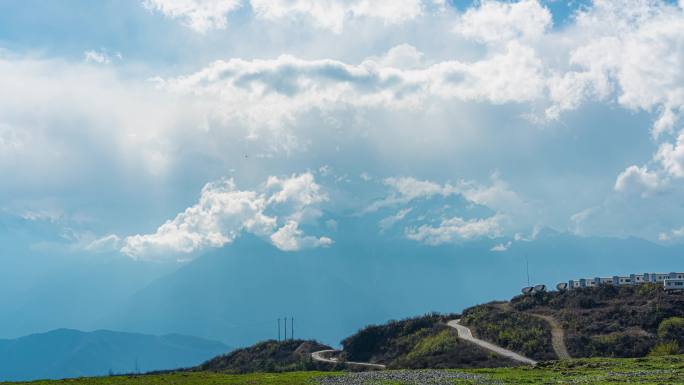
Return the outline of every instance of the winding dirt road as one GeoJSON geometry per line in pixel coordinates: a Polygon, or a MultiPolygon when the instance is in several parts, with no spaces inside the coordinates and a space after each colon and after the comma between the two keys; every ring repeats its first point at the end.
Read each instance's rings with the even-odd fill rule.
{"type": "MultiPolygon", "coordinates": [[[[460,324],[460,319],[448,321],[447,325],[457,330],[458,337],[464,340],[468,341],[497,354],[525,364],[536,365],[537,361],[531,359],[514,352],[480,339],[474,337],[470,329],[460,324]]],[[[334,355],[342,352],[338,350],[323,350],[311,353],[312,359],[316,361],[337,364],[341,363],[346,365],[378,369],[385,369],[386,365],[360,362],[341,361],[334,355]]],[[[557,337],[554,337],[554,350],[556,350],[555,342],[557,337]]],[[[563,341],[561,333],[560,341],[563,341]]],[[[553,323],[549,322],[552,326],[553,331],[553,323]]],[[[557,352],[560,358],[562,356],[557,352]]],[[[555,326],[559,326],[556,322],[555,326]]],[[[567,355],[567,348],[565,351],[567,355]]]]}
{"type": "Polygon", "coordinates": [[[552,345],[553,349],[559,360],[566,360],[572,358],[567,349],[564,339],[565,334],[563,329],[556,319],[551,316],[533,313],[526,313],[541,319],[545,321],[549,324],[551,328],[552,340],[552,345]]]}
{"type": "Polygon", "coordinates": [[[473,343],[485,349],[500,355],[525,364],[536,365],[537,361],[531,359],[514,352],[498,346],[491,343],[474,337],[470,329],[460,324],[460,319],[448,321],[447,325],[457,330],[459,338],[473,343]]]}

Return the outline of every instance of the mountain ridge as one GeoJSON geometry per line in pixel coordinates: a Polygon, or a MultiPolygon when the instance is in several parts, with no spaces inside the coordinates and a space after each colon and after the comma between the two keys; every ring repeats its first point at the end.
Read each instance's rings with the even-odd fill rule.
{"type": "Polygon", "coordinates": [[[138,333],[121,332],[102,329],[89,332],[72,329],[62,328],[45,332],[32,334],[14,339],[0,339],[0,380],[31,380],[48,378],[53,379],[72,377],[105,375],[113,373],[135,373],[192,366],[231,349],[222,343],[185,335],[171,334],[157,336],[138,333]]]}

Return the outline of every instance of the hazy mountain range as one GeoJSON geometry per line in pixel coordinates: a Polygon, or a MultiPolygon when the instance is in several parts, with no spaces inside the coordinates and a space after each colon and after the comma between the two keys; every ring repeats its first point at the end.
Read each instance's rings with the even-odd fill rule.
{"type": "Polygon", "coordinates": [[[31,380],[35,379],[106,375],[112,373],[132,373],[192,366],[196,365],[218,354],[227,352],[231,349],[222,343],[198,338],[174,334],[158,336],[100,330],[87,333],[69,329],[58,329],[46,333],[34,334],[16,339],[8,339],[0,340],[0,380],[31,380]]]}

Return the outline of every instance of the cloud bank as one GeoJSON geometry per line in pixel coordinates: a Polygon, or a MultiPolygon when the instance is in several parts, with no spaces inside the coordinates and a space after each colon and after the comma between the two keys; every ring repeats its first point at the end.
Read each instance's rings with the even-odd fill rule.
{"type": "Polygon", "coordinates": [[[228,179],[209,183],[203,188],[198,202],[162,225],[154,233],[133,235],[125,238],[121,251],[132,258],[153,259],[176,258],[180,255],[189,255],[203,249],[221,247],[232,242],[243,232],[250,233],[270,240],[273,245],[284,251],[297,251],[302,249],[332,245],[333,241],[327,237],[317,237],[305,235],[298,227],[301,220],[315,220],[321,214],[305,217],[305,212],[328,199],[309,172],[285,178],[270,177],[260,191],[238,190],[233,179],[228,179]],[[280,217],[269,212],[276,206],[285,215],[280,217]]]}

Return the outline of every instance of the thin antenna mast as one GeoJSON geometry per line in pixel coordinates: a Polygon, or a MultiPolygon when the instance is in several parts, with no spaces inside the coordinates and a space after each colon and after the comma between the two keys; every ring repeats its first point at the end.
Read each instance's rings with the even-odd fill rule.
{"type": "Polygon", "coordinates": [[[284,340],[287,340],[287,317],[285,317],[284,320],[284,340]]]}
{"type": "Polygon", "coordinates": [[[525,254],[526,265],[527,283],[528,288],[530,285],[529,265],[529,263],[527,255],[525,254]]]}
{"type": "Polygon", "coordinates": [[[291,317],[291,340],[294,340],[294,325],[293,327],[294,321],[294,317],[291,317]]]}
{"type": "Polygon", "coordinates": [[[277,319],[278,325],[278,341],[280,341],[281,334],[280,319],[280,318],[277,319]]]}

